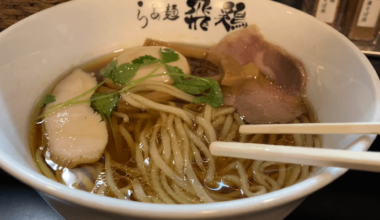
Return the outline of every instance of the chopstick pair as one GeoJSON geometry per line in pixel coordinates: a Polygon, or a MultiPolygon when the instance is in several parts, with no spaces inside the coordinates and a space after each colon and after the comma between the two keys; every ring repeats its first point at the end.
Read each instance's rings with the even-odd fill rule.
{"type": "MultiPolygon", "coordinates": [[[[256,144],[248,143],[224,142],[213,142],[210,146],[210,150],[213,155],[231,157],[250,159],[271,161],[300,164],[315,166],[319,166],[340,167],[358,170],[380,172],[380,153],[374,152],[357,152],[345,150],[333,149],[327,149],[304,147],[293,147],[277,145],[256,144]]],[[[243,134],[332,134],[380,134],[380,123],[307,123],[303,124],[281,124],[259,125],[241,125],[238,131],[243,134]]]]}

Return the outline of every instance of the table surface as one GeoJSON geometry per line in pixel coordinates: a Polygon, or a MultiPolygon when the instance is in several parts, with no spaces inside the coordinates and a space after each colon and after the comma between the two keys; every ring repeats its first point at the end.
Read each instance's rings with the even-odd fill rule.
{"type": "MultiPolygon", "coordinates": [[[[380,174],[376,173],[355,171],[349,171],[332,183],[307,197],[303,203],[293,212],[285,220],[302,219],[306,219],[310,220],[317,219],[328,219],[365,220],[380,219],[380,174]]],[[[17,180],[0,169],[0,219],[36,219],[62,220],[63,218],[52,209],[39,195],[35,190],[17,180]]],[[[369,57],[369,59],[376,70],[380,73],[380,58],[373,57],[369,57]]],[[[380,137],[378,136],[370,148],[369,151],[380,151],[380,137]]]]}

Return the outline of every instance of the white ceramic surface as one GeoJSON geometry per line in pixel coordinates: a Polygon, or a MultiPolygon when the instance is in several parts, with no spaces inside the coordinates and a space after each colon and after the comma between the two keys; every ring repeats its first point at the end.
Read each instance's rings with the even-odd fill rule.
{"type": "MultiPolygon", "coordinates": [[[[3,31],[0,36],[0,167],[18,179],[43,192],[44,197],[66,217],[79,216],[74,213],[86,213],[97,219],[112,218],[123,216],[142,219],[187,219],[234,218],[238,216],[242,219],[282,219],[301,202],[304,197],[329,183],[344,173],[346,169],[332,168],[321,168],[311,178],[290,187],[260,196],[230,202],[196,205],[159,205],[117,200],[70,189],[45,177],[38,173],[32,161],[27,140],[28,117],[35,103],[49,84],[71,67],[117,50],[142,44],[146,37],[204,45],[210,45],[219,41],[227,32],[222,24],[215,25],[224,1],[211,0],[210,20],[208,24],[208,31],[203,31],[197,22],[197,30],[189,29],[184,19],[189,8],[185,1],[163,0],[144,0],[142,6],[138,6],[138,1],[112,0],[76,0],[38,13],[3,31]],[[176,20],[164,19],[167,5],[177,4],[179,18],[176,20]],[[160,16],[160,20],[150,17],[154,9],[160,16]]],[[[380,121],[380,98],[378,77],[370,63],[350,41],[327,25],[297,10],[269,1],[245,1],[246,23],[258,25],[267,40],[280,46],[303,62],[309,74],[309,82],[307,92],[309,99],[313,104],[321,122],[361,122],[380,121]]],[[[367,150],[374,139],[375,135],[332,135],[324,137],[324,147],[347,149],[360,151],[367,150]]]]}

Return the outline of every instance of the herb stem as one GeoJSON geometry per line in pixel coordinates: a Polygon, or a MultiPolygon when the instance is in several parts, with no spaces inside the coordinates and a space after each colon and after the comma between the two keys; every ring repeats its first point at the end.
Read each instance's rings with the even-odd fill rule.
{"type": "MultiPolygon", "coordinates": [[[[46,111],[35,119],[37,120],[53,113],[61,109],[71,105],[79,104],[96,101],[97,100],[107,98],[112,96],[117,95],[130,89],[137,85],[141,84],[146,80],[154,77],[167,76],[177,76],[191,78],[207,82],[211,86],[209,79],[207,79],[191,75],[190,74],[166,73],[154,74],[157,70],[166,65],[166,63],[174,61],[173,58],[168,57],[168,55],[174,51],[161,51],[162,56],[167,56],[168,62],[164,62],[165,59],[159,60],[160,64],[158,65],[147,75],[138,79],[131,81],[121,89],[113,93],[108,94],[104,95],[100,95],[96,97],[91,97],[90,99],[82,100],[77,100],[84,97],[90,93],[93,92],[101,86],[108,80],[110,80],[110,78],[107,78],[92,88],[81,94],[73,98],[62,103],[50,106],[50,109],[46,111]]],[[[178,56],[174,59],[178,60],[178,56]]],[[[115,141],[116,141],[115,133],[114,135],[115,141]]],[[[113,81],[115,80],[111,77],[113,81]]],[[[109,122],[111,122],[109,118],[109,122]]],[[[113,64],[116,65],[116,63],[113,64]]],[[[168,65],[167,68],[168,70],[168,65]]]]}
{"type": "MultiPolygon", "coordinates": [[[[85,100],[75,101],[76,100],[80,98],[85,96],[87,94],[92,91],[94,91],[108,80],[108,79],[105,80],[101,82],[101,83],[82,94],[67,101],[56,105],[48,111],[47,111],[35,119],[37,120],[53,113],[59,110],[68,106],[90,102],[101,99],[109,97],[126,91],[143,82],[148,79],[156,77],[169,75],[170,76],[183,76],[183,74],[168,73],[164,73],[151,75],[155,73],[152,71],[153,73],[151,73],[146,76],[132,81],[126,86],[120,90],[116,92],[101,96],[85,100]]],[[[186,77],[188,77],[202,80],[208,82],[207,80],[200,77],[190,75],[186,75],[186,77]]],[[[155,71],[159,69],[161,65],[154,69],[156,69],[155,71]]]]}
{"type": "Polygon", "coordinates": [[[76,100],[81,98],[85,96],[91,92],[95,91],[98,88],[105,83],[108,79],[106,79],[104,80],[100,83],[83,93],[69,100],[68,100],[65,102],[51,106],[51,109],[53,109],[57,107],[61,107],[63,105],[68,102],[74,102],[76,100]]]}
{"type": "Polygon", "coordinates": [[[117,140],[115,132],[111,121],[110,117],[106,117],[108,118],[108,121],[113,135],[115,142],[116,147],[117,145],[117,140]]]}
{"type": "Polygon", "coordinates": [[[161,65],[159,65],[148,74],[147,76],[151,76],[152,75],[160,68],[165,64],[161,63],[159,64],[161,65]]]}

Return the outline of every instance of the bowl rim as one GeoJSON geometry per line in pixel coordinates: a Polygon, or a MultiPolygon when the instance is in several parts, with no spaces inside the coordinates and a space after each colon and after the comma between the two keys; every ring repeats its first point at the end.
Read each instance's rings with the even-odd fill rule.
{"type": "MultiPolygon", "coordinates": [[[[8,173],[24,183],[38,190],[77,205],[106,212],[137,217],[154,218],[179,219],[185,217],[191,216],[191,218],[212,218],[234,216],[258,211],[262,211],[300,199],[323,187],[345,173],[348,169],[327,167],[320,173],[301,182],[277,191],[254,197],[231,201],[206,204],[195,204],[181,205],[179,210],[178,205],[156,204],[143,203],[130,201],[123,201],[115,198],[103,197],[78,190],[73,190],[44,176],[36,171],[36,173],[28,173],[25,165],[20,164],[15,160],[5,155],[0,154],[0,167],[8,173]]],[[[279,3],[270,1],[257,1],[268,4],[272,4],[275,7],[281,7],[289,11],[322,27],[328,32],[338,37],[348,47],[357,54],[360,61],[365,67],[371,78],[376,92],[375,97],[377,102],[380,100],[380,83],[376,72],[371,64],[365,56],[351,41],[328,25],[301,11],[279,3]]],[[[40,16],[54,12],[70,5],[70,6],[91,0],[70,1],[42,11],[18,22],[0,33],[0,38],[27,23],[40,16]]],[[[380,111],[376,111],[373,116],[372,121],[380,121],[380,111]]],[[[368,135],[369,138],[367,150],[377,135],[368,135]]],[[[379,109],[380,103],[376,104],[376,108],[379,109]]]]}

